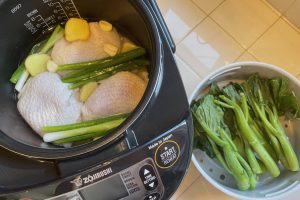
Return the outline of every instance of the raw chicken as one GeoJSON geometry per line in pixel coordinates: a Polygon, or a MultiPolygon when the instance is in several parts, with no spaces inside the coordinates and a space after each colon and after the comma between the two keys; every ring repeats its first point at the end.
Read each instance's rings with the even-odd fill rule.
{"type": "Polygon", "coordinates": [[[41,128],[47,125],[62,125],[66,124],[75,123],[81,120],[81,110],[82,104],[76,99],[74,91],[68,89],[68,84],[62,83],[59,75],[55,73],[48,72],[44,72],[32,78],[25,86],[20,94],[19,99],[17,106],[19,111],[23,117],[32,128],[35,131],[42,136],[43,134],[41,128]]]}
{"type": "Polygon", "coordinates": [[[83,120],[89,120],[103,117],[115,114],[131,112],[137,105],[141,99],[144,93],[147,84],[148,83],[138,76],[130,72],[120,72],[116,74],[101,82],[101,83],[93,93],[88,99],[82,108],[82,116],[83,120]]]}
{"type": "Polygon", "coordinates": [[[67,41],[63,38],[56,43],[53,48],[51,56],[54,62],[59,65],[77,63],[95,60],[104,58],[109,56],[104,50],[104,44],[109,44],[113,45],[118,48],[120,48],[120,38],[115,28],[111,31],[103,31],[97,22],[89,22],[90,32],[90,38],[85,41],[76,41],[71,43],[67,41]]]}

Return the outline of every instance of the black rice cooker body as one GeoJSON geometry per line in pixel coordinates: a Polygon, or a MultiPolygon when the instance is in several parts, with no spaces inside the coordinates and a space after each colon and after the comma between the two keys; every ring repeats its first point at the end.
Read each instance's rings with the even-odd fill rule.
{"type": "MultiPolygon", "coordinates": [[[[91,167],[95,167],[102,163],[112,162],[128,155],[130,159],[123,165],[125,166],[138,157],[152,157],[142,149],[147,149],[149,144],[171,131],[179,124],[185,123],[179,134],[182,149],[179,160],[172,168],[158,170],[165,187],[164,198],[169,198],[179,186],[189,164],[192,150],[192,140],[193,132],[189,106],[173,55],[175,47],[154,0],[73,0],[81,16],[91,20],[105,19],[111,22],[127,35],[131,35],[133,39],[147,49],[148,57],[151,61],[149,84],[143,98],[131,115],[123,124],[103,138],[90,143],[70,148],[61,148],[43,143],[41,139],[27,124],[20,115],[16,107],[16,95],[13,84],[9,83],[9,78],[20,62],[28,53],[35,42],[40,39],[43,29],[34,30],[29,27],[27,22],[34,23],[42,16],[53,15],[53,9],[48,9],[56,2],[65,3],[70,0],[34,0],[30,1],[24,0],[0,0],[0,59],[0,174],[0,199],[11,199],[4,196],[13,196],[22,190],[26,194],[35,188],[44,188],[49,191],[49,185],[56,181],[63,181],[68,178],[89,170],[91,167]],[[131,132],[134,136],[132,145],[128,139],[131,132]]],[[[56,19],[56,21],[63,22],[64,18],[56,19]]],[[[50,22],[52,18],[47,18],[50,22]]]]}

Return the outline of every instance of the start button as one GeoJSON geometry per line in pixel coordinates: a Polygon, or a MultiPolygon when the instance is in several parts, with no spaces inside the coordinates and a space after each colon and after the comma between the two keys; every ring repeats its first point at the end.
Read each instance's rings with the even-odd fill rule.
{"type": "Polygon", "coordinates": [[[177,161],[179,157],[180,153],[180,149],[179,145],[175,141],[169,140],[165,142],[161,144],[160,144],[156,150],[155,155],[155,162],[158,167],[164,169],[168,168],[174,165],[177,161]]]}

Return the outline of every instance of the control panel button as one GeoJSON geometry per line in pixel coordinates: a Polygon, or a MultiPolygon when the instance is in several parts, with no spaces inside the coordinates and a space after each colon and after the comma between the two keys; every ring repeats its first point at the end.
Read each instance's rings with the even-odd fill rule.
{"type": "Polygon", "coordinates": [[[151,194],[145,197],[144,200],[159,200],[160,196],[160,194],[158,193],[155,193],[151,194]]]}
{"type": "Polygon", "coordinates": [[[172,166],[176,163],[180,155],[180,148],[176,141],[168,140],[160,145],[156,150],[155,155],[155,162],[158,167],[164,169],[170,168],[172,166]]]}
{"type": "Polygon", "coordinates": [[[150,191],[155,189],[158,185],[158,180],[155,174],[154,168],[150,165],[146,165],[140,168],[139,175],[141,179],[146,190],[150,191]]]}

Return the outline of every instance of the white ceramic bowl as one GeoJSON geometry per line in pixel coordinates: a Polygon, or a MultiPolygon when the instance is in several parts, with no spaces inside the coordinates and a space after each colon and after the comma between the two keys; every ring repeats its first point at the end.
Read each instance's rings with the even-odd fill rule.
{"type": "MultiPolygon", "coordinates": [[[[229,195],[239,199],[247,199],[256,200],[261,199],[265,200],[282,199],[286,199],[289,194],[298,190],[300,200],[300,172],[292,172],[282,169],[280,176],[275,179],[266,174],[261,176],[256,188],[255,190],[242,191],[238,190],[233,177],[220,166],[217,161],[210,158],[201,150],[196,149],[193,153],[192,160],[199,172],[205,177],[207,181],[220,190],[229,195]]],[[[250,74],[257,73],[261,76],[269,78],[279,76],[288,78],[290,87],[300,101],[300,81],[292,75],[278,67],[269,64],[257,62],[239,62],[228,65],[217,70],[208,75],[205,79],[201,81],[190,98],[190,102],[198,98],[201,93],[213,82],[225,83],[230,81],[239,80],[245,80],[250,74]]],[[[294,120],[292,121],[288,121],[282,122],[288,125],[286,131],[295,150],[299,160],[300,160],[300,120],[294,120]]]]}

